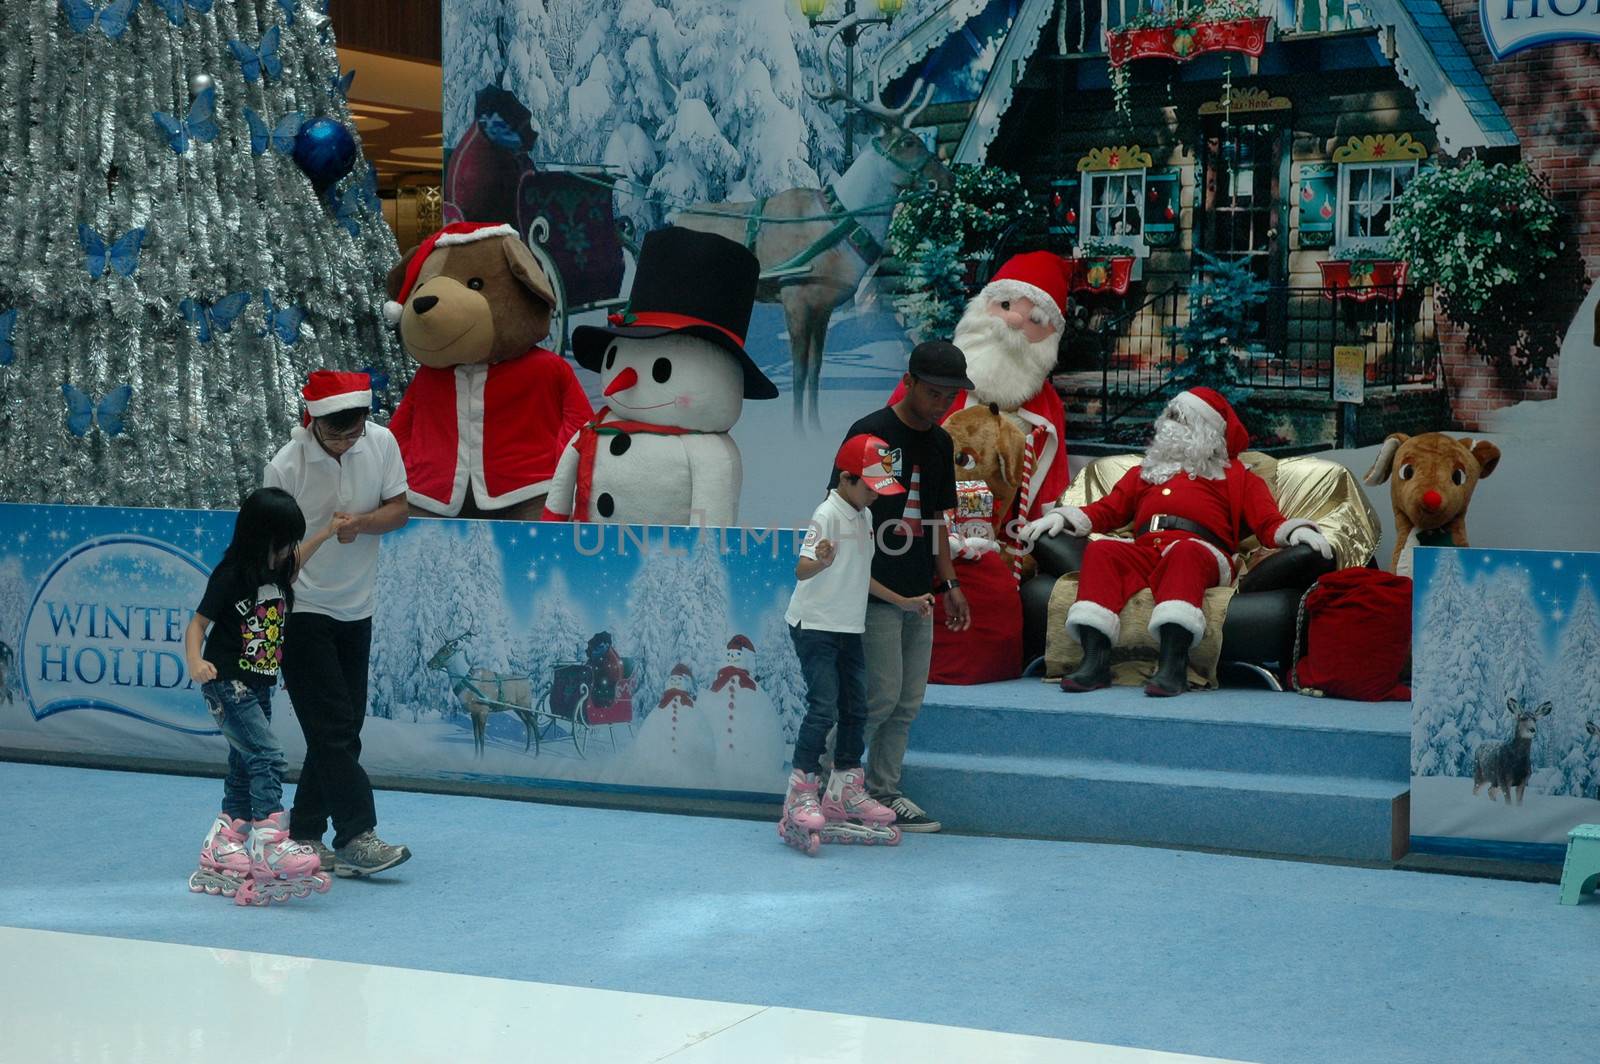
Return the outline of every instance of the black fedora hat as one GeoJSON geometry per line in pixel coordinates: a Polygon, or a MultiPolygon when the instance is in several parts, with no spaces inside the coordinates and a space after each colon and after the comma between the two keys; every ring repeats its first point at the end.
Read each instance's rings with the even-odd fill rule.
{"type": "Polygon", "coordinates": [[[600,373],[605,350],[613,337],[647,339],[679,333],[697,336],[717,345],[737,358],[743,371],[745,399],[776,399],[778,390],[756,365],[744,348],[761,268],[754,254],[742,245],[721,236],[677,227],[669,227],[648,232],[642,243],[628,307],[622,312],[610,315],[606,326],[578,326],[572,337],[575,360],[584,368],[600,373]]]}

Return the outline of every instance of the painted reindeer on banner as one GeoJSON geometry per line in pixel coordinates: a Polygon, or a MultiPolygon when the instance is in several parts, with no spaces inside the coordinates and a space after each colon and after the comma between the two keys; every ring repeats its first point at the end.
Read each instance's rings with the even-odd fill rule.
{"type": "Polygon", "coordinates": [[[474,633],[470,627],[465,633],[447,640],[426,664],[428,669],[445,672],[450,679],[453,692],[467,711],[472,722],[475,757],[482,758],[485,750],[485,733],[489,715],[498,712],[512,711],[526,727],[525,751],[531,748],[535,738],[536,720],[531,678],[525,675],[502,675],[471,665],[464,646],[474,633]]]}
{"type": "Polygon", "coordinates": [[[882,59],[873,76],[875,100],[856,99],[840,89],[832,61],[833,44],[858,18],[850,15],[832,30],[822,51],[830,85],[827,93],[806,92],[821,102],[839,101],[879,122],[882,128],[844,174],[825,188],[796,188],[757,200],[697,205],[671,219],[678,226],[715,233],[743,243],[756,254],[764,275],[781,274],[762,283],[759,300],[783,303],[792,355],[794,419],[797,428],[820,428],[818,394],[824,347],[832,312],[851,298],[862,281],[882,257],[892,211],[901,191],[912,187],[949,188],[952,175],[911,128],[931,100],[935,88],[917,79],[903,105],[891,108],[882,102],[882,59]]]}

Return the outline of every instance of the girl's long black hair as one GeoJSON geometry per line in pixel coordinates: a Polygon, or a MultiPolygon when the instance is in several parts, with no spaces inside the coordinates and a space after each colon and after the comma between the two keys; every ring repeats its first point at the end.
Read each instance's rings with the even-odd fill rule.
{"type": "Polygon", "coordinates": [[[253,491],[244,501],[237,516],[233,536],[218,567],[230,567],[243,582],[257,586],[273,582],[281,588],[289,607],[293,606],[293,583],[296,573],[295,555],[292,550],[282,564],[274,567],[269,564],[271,556],[286,546],[295,546],[304,538],[306,526],[302,511],[290,493],[278,488],[264,487],[253,491]]]}

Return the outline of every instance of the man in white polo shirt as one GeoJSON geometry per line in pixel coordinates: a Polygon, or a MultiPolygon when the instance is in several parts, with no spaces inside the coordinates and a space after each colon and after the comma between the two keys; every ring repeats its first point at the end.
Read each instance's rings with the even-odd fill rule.
{"type": "Polygon", "coordinates": [[[387,845],[374,833],[377,821],[371,784],[360,762],[360,733],[366,714],[374,594],[380,535],[405,525],[408,513],[406,472],[397,442],[385,426],[366,423],[372,399],[368,374],[316,370],[303,391],[306,409],[302,424],[265,468],[264,485],[287,490],[300,506],[309,528],[323,528],[338,515],[348,518],[343,531],[308,560],[296,581],[293,611],[286,633],[282,671],[286,688],[305,737],[307,751],[290,817],[290,836],[315,848],[327,869],[341,876],[365,876],[398,865],[410,857],[407,847],[387,845]],[[321,842],[331,817],[334,831],[331,850],[321,842]]]}

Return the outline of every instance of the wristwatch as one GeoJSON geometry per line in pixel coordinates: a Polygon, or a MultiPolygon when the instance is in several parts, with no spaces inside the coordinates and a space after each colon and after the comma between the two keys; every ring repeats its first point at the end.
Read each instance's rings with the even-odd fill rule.
{"type": "Polygon", "coordinates": [[[935,585],[934,590],[935,594],[944,594],[959,587],[961,582],[957,579],[948,579],[941,582],[935,585]]]}

